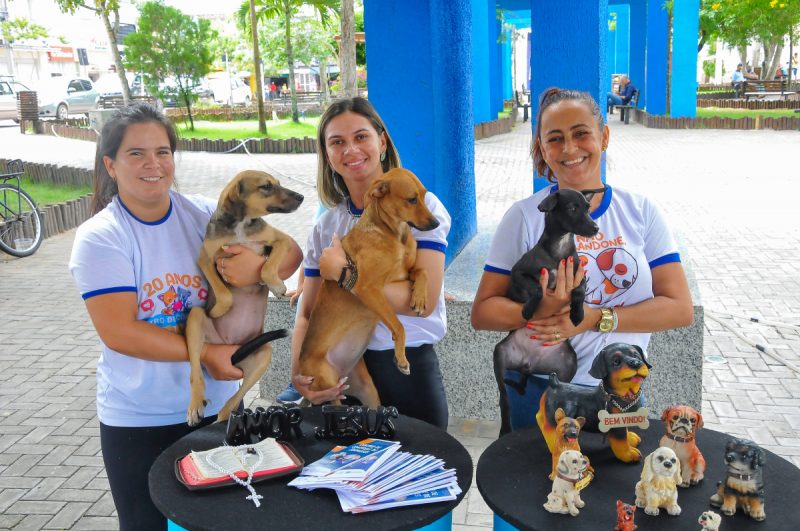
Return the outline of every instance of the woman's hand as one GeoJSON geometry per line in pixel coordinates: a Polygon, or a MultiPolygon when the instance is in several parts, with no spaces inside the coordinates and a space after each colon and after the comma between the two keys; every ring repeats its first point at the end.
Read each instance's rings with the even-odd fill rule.
{"type": "Polygon", "coordinates": [[[258,284],[261,280],[261,268],[266,261],[266,257],[256,253],[248,247],[237,244],[223,246],[224,253],[221,253],[216,259],[216,264],[217,270],[225,282],[236,288],[258,284]]]}
{"type": "Polygon", "coordinates": [[[238,380],[244,377],[241,369],[231,364],[231,357],[235,351],[239,348],[239,345],[226,345],[206,343],[201,354],[201,364],[206,367],[209,373],[214,379],[223,381],[228,380],[238,380]]]}
{"type": "Polygon", "coordinates": [[[341,400],[345,398],[344,391],[351,387],[346,384],[347,376],[340,379],[337,385],[328,389],[315,391],[311,389],[314,379],[313,377],[296,374],[292,376],[292,382],[294,386],[301,395],[310,401],[313,405],[317,405],[334,400],[341,400]]]}
{"type": "Polygon", "coordinates": [[[567,311],[571,301],[571,294],[574,289],[579,286],[584,277],[584,271],[581,263],[575,272],[573,257],[570,257],[566,260],[561,260],[557,268],[555,289],[548,289],[549,273],[548,269],[542,269],[540,276],[540,285],[542,289],[543,295],[542,299],[534,315],[534,319],[541,317],[547,317],[557,315],[563,313],[566,307],[567,311]]]}
{"type": "Polygon", "coordinates": [[[598,309],[584,305],[584,320],[577,326],[573,325],[570,319],[570,311],[568,306],[564,311],[550,317],[541,319],[536,319],[528,322],[527,327],[531,332],[531,339],[542,341],[543,346],[550,346],[558,344],[568,339],[593,328],[594,324],[598,321],[600,317],[598,309]]]}
{"type": "Polygon", "coordinates": [[[339,280],[342,270],[347,263],[346,255],[338,235],[334,233],[330,247],[323,249],[319,261],[320,271],[320,275],[323,279],[335,281],[339,280]]]}

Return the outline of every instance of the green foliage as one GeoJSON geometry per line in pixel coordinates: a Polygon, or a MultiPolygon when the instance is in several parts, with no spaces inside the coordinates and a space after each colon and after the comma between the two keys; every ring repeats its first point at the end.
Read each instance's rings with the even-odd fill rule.
{"type": "Polygon", "coordinates": [[[51,183],[34,182],[24,176],[21,180],[21,186],[25,191],[29,193],[39,207],[42,207],[51,204],[57,204],[84,196],[92,191],[90,185],[74,186],[51,183]]]}
{"type": "Polygon", "coordinates": [[[718,38],[733,46],[746,46],[756,39],[764,43],[773,43],[781,41],[789,33],[792,28],[800,24],[800,2],[794,0],[701,0],[700,13],[700,33],[710,39],[718,38]]]}
{"type": "Polygon", "coordinates": [[[177,9],[155,2],[147,2],[141,8],[137,32],[127,35],[124,41],[127,47],[125,62],[126,66],[142,73],[147,89],[162,98],[176,97],[189,113],[190,123],[192,123],[191,106],[196,96],[192,90],[210,70],[212,56],[209,44],[216,36],[216,31],[211,29],[209,21],[202,19],[194,20],[177,9]],[[171,83],[165,84],[168,79],[171,83]]]}
{"type": "Polygon", "coordinates": [[[731,118],[735,119],[739,118],[748,117],[754,118],[759,115],[763,117],[790,117],[798,115],[791,109],[773,109],[761,110],[735,109],[711,107],[705,108],[697,108],[697,117],[712,117],[731,118]]]}
{"type": "Polygon", "coordinates": [[[4,41],[13,42],[22,39],[35,39],[49,36],[48,35],[47,29],[24,18],[16,18],[12,19],[4,20],[0,23],[0,32],[4,41]]]}
{"type": "MultiPolygon", "coordinates": [[[[364,19],[363,4],[359,6],[359,2],[356,2],[354,17],[355,32],[364,32],[364,19]]],[[[356,43],[356,66],[366,66],[366,47],[365,43],[356,43]]]]}
{"type": "Polygon", "coordinates": [[[315,138],[319,116],[303,118],[301,122],[296,123],[291,120],[279,120],[270,122],[268,135],[263,135],[259,133],[257,120],[227,122],[197,121],[193,131],[187,130],[183,124],[179,124],[179,136],[183,138],[200,138],[229,140],[251,138],[260,138],[264,137],[274,139],[301,138],[306,137],[315,138]]]}
{"type": "Polygon", "coordinates": [[[707,79],[710,79],[714,77],[715,69],[715,62],[712,58],[708,60],[704,60],[702,66],[704,74],[707,79]]]}

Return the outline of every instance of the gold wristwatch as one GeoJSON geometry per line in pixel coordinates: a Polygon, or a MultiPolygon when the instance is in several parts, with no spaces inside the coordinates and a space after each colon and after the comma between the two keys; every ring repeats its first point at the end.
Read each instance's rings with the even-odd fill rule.
{"type": "Polygon", "coordinates": [[[614,329],[615,319],[613,310],[609,308],[601,308],[601,317],[597,324],[597,330],[602,333],[611,333],[614,329]]]}

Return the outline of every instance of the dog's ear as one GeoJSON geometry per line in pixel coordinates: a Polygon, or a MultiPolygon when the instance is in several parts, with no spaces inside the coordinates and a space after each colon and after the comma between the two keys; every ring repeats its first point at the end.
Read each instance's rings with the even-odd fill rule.
{"type": "Polygon", "coordinates": [[[575,420],[579,425],[582,428],[584,425],[586,421],[585,417],[579,416],[581,417],[577,417],[575,420]]]}
{"type": "Polygon", "coordinates": [[[604,348],[601,352],[596,355],[592,363],[589,373],[592,377],[602,380],[606,378],[609,374],[608,367],[606,361],[605,350],[604,348]]]}
{"type": "Polygon", "coordinates": [[[381,198],[388,194],[390,190],[390,181],[387,179],[382,179],[375,183],[369,193],[370,197],[378,199],[381,198]]]}
{"type": "Polygon", "coordinates": [[[538,206],[538,210],[542,212],[550,212],[557,205],[559,197],[559,192],[557,191],[550,194],[542,200],[538,206]]]}
{"type": "Polygon", "coordinates": [[[673,406],[668,406],[670,407],[665,408],[663,412],[662,411],[661,420],[662,422],[666,422],[669,417],[670,411],[671,411],[673,406]]]}
{"type": "Polygon", "coordinates": [[[755,470],[764,466],[765,462],[765,454],[764,450],[756,446],[752,446],[753,458],[752,457],[751,467],[755,470]]]}
{"type": "Polygon", "coordinates": [[[616,505],[618,513],[619,511],[622,507],[624,504],[621,500],[617,500],[616,505]]]}
{"type": "Polygon", "coordinates": [[[641,481],[644,483],[649,485],[653,478],[654,474],[652,468],[652,453],[646,457],[643,465],[643,469],[641,475],[641,481]]]}
{"type": "Polygon", "coordinates": [[[703,417],[702,417],[701,413],[700,413],[695,410],[696,418],[697,418],[696,429],[701,429],[704,425],[703,417]]]}
{"type": "Polygon", "coordinates": [[[673,479],[677,485],[681,484],[683,482],[681,472],[681,463],[679,459],[676,459],[674,466],[674,470],[673,479]]]}
{"type": "Polygon", "coordinates": [[[557,467],[557,471],[565,475],[569,473],[569,468],[566,462],[567,459],[565,455],[566,450],[560,454],[558,461],[557,467]]]}
{"type": "Polygon", "coordinates": [[[560,422],[565,416],[565,413],[563,409],[559,407],[556,411],[555,414],[555,419],[556,423],[560,422]]]}
{"type": "Polygon", "coordinates": [[[649,369],[653,367],[651,365],[647,360],[643,350],[641,346],[635,344],[631,344],[631,345],[638,353],[640,358],[648,368],[649,369]]]}

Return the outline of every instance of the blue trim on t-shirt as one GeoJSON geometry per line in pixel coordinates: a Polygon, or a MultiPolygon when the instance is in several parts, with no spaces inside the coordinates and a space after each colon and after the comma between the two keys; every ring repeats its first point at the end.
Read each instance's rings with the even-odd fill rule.
{"type": "Polygon", "coordinates": [[[668,263],[680,263],[681,261],[679,253],[676,252],[665,255],[650,262],[649,263],[650,268],[652,269],[658,266],[668,263]]]}
{"type": "Polygon", "coordinates": [[[352,215],[356,217],[360,217],[363,213],[363,209],[358,209],[353,203],[352,201],[348,196],[347,201],[347,206],[348,210],[352,215]]]}
{"type": "Polygon", "coordinates": [[[85,300],[92,297],[106,294],[110,293],[129,292],[133,292],[135,293],[139,290],[134,286],[117,286],[119,287],[114,287],[95,290],[82,294],[82,298],[85,300]]]}
{"type": "Polygon", "coordinates": [[[439,251],[446,254],[447,245],[440,242],[433,241],[417,240],[417,249],[429,249],[439,251]]]}
{"type": "Polygon", "coordinates": [[[127,213],[137,221],[145,225],[153,226],[161,224],[165,222],[169,217],[172,211],[173,206],[171,196],[170,201],[169,207],[167,213],[163,217],[158,220],[150,222],[141,219],[131,212],[121,199],[122,198],[118,198],[120,204],[127,213]]]}
{"type": "MultiPolygon", "coordinates": [[[[606,184],[605,186],[606,190],[602,201],[596,210],[590,213],[590,218],[597,220],[601,215],[607,211],[610,205],[612,197],[612,187],[606,184]]],[[[549,193],[553,193],[558,190],[558,184],[554,184],[551,188],[549,193]]]]}
{"type": "Polygon", "coordinates": [[[304,273],[305,277],[319,277],[321,276],[320,271],[319,269],[305,268],[304,269],[304,273]]]}
{"type": "Polygon", "coordinates": [[[489,272],[502,274],[509,275],[511,274],[511,271],[491,266],[487,264],[487,265],[484,266],[484,271],[489,272]]]}

